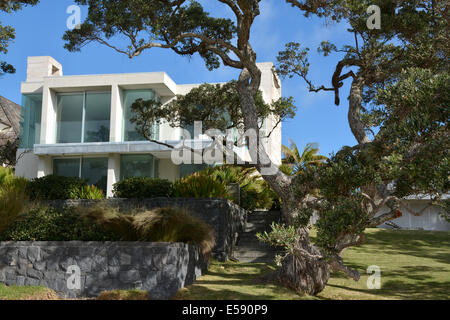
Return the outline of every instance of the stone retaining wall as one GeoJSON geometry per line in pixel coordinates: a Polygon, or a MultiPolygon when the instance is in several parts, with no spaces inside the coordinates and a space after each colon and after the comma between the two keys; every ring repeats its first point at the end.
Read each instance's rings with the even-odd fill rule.
{"type": "MultiPolygon", "coordinates": [[[[140,199],[118,199],[112,198],[103,200],[107,205],[119,207],[121,211],[127,211],[138,208],[143,208],[150,209],[168,207],[175,207],[188,209],[191,214],[209,224],[215,231],[216,244],[212,251],[213,257],[220,261],[226,261],[231,254],[236,243],[238,235],[244,231],[247,218],[247,211],[238,206],[232,202],[225,199],[207,199],[185,198],[162,198],[140,199]]],[[[47,202],[54,207],[81,206],[91,206],[99,202],[98,200],[57,200],[47,202]]]]}
{"type": "Polygon", "coordinates": [[[61,296],[66,298],[87,297],[94,297],[106,290],[127,289],[138,289],[147,290],[151,299],[169,299],[181,288],[191,284],[207,269],[207,263],[198,246],[179,243],[148,243],[126,242],[0,242],[0,282],[9,285],[44,286],[54,290],[61,296]],[[77,289],[77,279],[79,279],[79,288],[77,289]]]}

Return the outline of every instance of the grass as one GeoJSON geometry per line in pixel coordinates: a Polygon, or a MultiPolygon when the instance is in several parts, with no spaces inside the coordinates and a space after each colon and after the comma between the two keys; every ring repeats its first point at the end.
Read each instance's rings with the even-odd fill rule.
{"type": "Polygon", "coordinates": [[[8,287],[0,283],[0,300],[55,300],[59,299],[55,292],[47,288],[43,287],[37,287],[25,286],[27,287],[12,286],[8,287]]]}
{"type": "Polygon", "coordinates": [[[149,296],[147,291],[139,290],[115,290],[111,291],[107,291],[101,292],[101,293],[97,299],[98,300],[148,300],[149,296]]]}
{"type": "Polygon", "coordinates": [[[450,232],[414,231],[396,231],[376,229],[368,229],[366,233],[366,242],[363,246],[350,248],[343,254],[344,260],[350,266],[359,270],[361,274],[361,279],[358,283],[341,274],[333,274],[325,290],[316,297],[301,295],[277,285],[261,283],[258,278],[274,270],[276,267],[266,264],[224,263],[213,262],[207,274],[202,277],[189,287],[179,290],[175,298],[181,300],[213,300],[218,299],[243,300],[263,299],[288,300],[311,299],[365,299],[450,299],[450,232]],[[371,290],[367,288],[367,280],[369,276],[366,272],[369,265],[378,265],[381,269],[381,289],[375,289],[371,290]]]}

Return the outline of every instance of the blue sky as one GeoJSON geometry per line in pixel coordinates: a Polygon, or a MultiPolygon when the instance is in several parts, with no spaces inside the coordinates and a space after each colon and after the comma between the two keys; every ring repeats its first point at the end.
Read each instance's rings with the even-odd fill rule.
{"type": "MultiPolygon", "coordinates": [[[[211,72],[207,70],[202,59],[197,56],[191,58],[181,57],[166,49],[152,49],[131,60],[109,48],[94,44],[87,45],[80,53],[70,53],[63,48],[62,36],[66,29],[66,21],[69,16],[66,12],[67,7],[75,3],[69,0],[42,0],[37,7],[28,7],[12,15],[0,14],[0,21],[5,25],[12,25],[16,30],[16,41],[10,45],[8,55],[0,55],[0,60],[6,60],[17,68],[17,74],[0,77],[0,94],[17,103],[21,102],[20,83],[26,79],[26,62],[28,56],[52,56],[63,65],[64,75],[145,72],[164,71],[177,83],[223,82],[238,78],[238,71],[227,66],[211,72]]],[[[340,56],[323,57],[317,54],[316,47],[324,40],[328,40],[338,45],[351,44],[353,38],[345,25],[325,25],[324,21],[314,18],[305,18],[299,11],[278,0],[262,0],[261,5],[261,14],[256,20],[252,30],[251,42],[258,56],[258,62],[275,62],[278,52],[283,50],[285,43],[292,41],[298,42],[312,50],[309,58],[311,63],[310,77],[316,85],[330,85],[331,77],[340,56]]],[[[349,128],[347,120],[349,82],[341,89],[342,105],[335,107],[333,94],[329,92],[309,93],[303,80],[299,78],[282,80],[283,96],[293,96],[298,108],[296,118],[283,123],[283,143],[288,145],[288,138],[293,139],[301,149],[308,142],[319,142],[321,153],[327,155],[338,150],[345,145],[352,145],[356,143],[349,128]]],[[[217,1],[200,0],[213,16],[232,17],[230,11],[217,1]]],[[[82,7],[82,20],[88,11],[82,7]]]]}

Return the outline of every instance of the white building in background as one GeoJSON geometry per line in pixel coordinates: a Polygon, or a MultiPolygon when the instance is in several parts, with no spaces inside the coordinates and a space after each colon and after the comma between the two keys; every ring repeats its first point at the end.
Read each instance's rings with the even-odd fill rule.
{"type": "MultiPolygon", "coordinates": [[[[171,159],[171,149],[156,143],[147,141],[136,131],[135,126],[129,121],[132,116],[130,107],[139,97],[145,100],[158,99],[164,104],[179,94],[185,94],[200,84],[177,84],[164,72],[67,76],[63,76],[63,68],[54,58],[44,57],[28,57],[27,80],[21,84],[21,92],[23,97],[21,131],[21,143],[18,152],[21,156],[16,167],[16,174],[29,179],[53,174],[67,176],[75,176],[83,178],[105,190],[107,195],[112,197],[113,185],[122,179],[134,176],[157,177],[174,181],[185,175],[200,169],[205,165],[175,165],[171,159]]],[[[273,69],[273,63],[259,63],[262,74],[261,90],[267,103],[277,100],[281,97],[281,84],[273,69]]],[[[281,164],[281,124],[277,124],[276,116],[269,116],[264,123],[264,130],[273,132],[264,143],[269,155],[274,163],[281,164]]],[[[182,128],[172,128],[162,119],[160,124],[155,124],[154,139],[174,146],[182,142],[183,132],[182,128]]]]}
{"type": "MultiPolygon", "coordinates": [[[[417,195],[415,196],[410,196],[404,199],[400,207],[402,216],[391,221],[402,229],[417,230],[450,231],[450,223],[443,217],[444,210],[442,207],[430,204],[430,197],[425,195],[417,195]]],[[[377,216],[390,211],[389,208],[385,207],[377,214],[377,216]]],[[[393,226],[388,223],[384,223],[378,227],[383,228],[392,228],[393,226]]],[[[449,200],[449,194],[443,195],[442,200],[449,200]]]]}

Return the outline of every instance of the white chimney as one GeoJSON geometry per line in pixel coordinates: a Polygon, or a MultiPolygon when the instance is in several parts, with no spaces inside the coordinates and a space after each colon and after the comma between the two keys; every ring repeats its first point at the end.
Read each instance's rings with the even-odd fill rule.
{"type": "Polygon", "coordinates": [[[27,66],[27,82],[34,82],[43,81],[43,77],[54,76],[62,76],[63,74],[62,65],[53,58],[49,56],[35,56],[33,57],[28,57],[27,66]]]}

